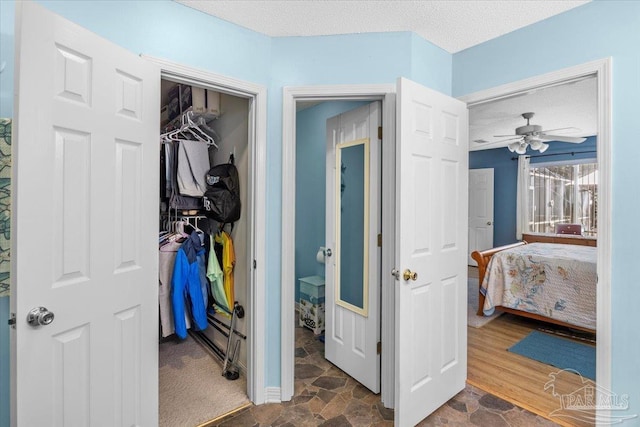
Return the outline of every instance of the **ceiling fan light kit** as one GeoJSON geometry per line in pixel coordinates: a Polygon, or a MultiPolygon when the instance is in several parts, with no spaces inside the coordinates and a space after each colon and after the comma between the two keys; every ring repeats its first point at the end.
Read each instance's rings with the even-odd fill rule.
{"type": "MultiPolygon", "coordinates": [[[[545,152],[550,146],[543,141],[558,141],[572,143],[583,143],[587,138],[556,135],[547,134],[540,125],[530,125],[530,119],[534,116],[533,112],[522,113],[522,117],[527,120],[527,124],[516,128],[515,135],[495,135],[495,137],[511,137],[509,139],[493,142],[497,143],[510,141],[507,146],[510,151],[519,154],[525,154],[527,150],[527,146],[530,146],[533,150],[537,150],[541,153],[545,152]]],[[[553,129],[552,131],[566,130],[572,128],[562,128],[560,129],[553,129]]]]}
{"type": "Polygon", "coordinates": [[[543,140],[537,139],[531,139],[530,141],[529,139],[529,144],[533,150],[537,150],[541,153],[545,152],[548,148],[550,146],[542,141],[543,140]]]}
{"type": "Polygon", "coordinates": [[[526,154],[527,148],[527,142],[516,141],[511,143],[507,146],[510,151],[519,154],[526,154]]]}

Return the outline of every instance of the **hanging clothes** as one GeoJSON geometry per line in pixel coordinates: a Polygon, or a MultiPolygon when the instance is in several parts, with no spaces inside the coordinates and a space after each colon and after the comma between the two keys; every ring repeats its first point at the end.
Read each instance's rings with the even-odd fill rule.
{"type": "MultiPolygon", "coordinates": [[[[171,281],[175,263],[175,259],[181,243],[174,241],[169,241],[159,248],[159,303],[160,321],[162,332],[162,337],[167,337],[175,332],[174,321],[171,298],[171,281]]],[[[190,321],[188,317],[185,318],[186,328],[190,328],[190,321]]]]}
{"type": "MultiPolygon", "coordinates": [[[[217,257],[215,250],[215,239],[210,239],[210,248],[207,266],[207,278],[209,279],[211,286],[211,291],[214,299],[217,305],[230,312],[232,306],[227,299],[224,286],[224,274],[217,257]]],[[[219,312],[226,314],[224,311],[216,310],[219,312]]]]}
{"type": "Polygon", "coordinates": [[[226,299],[229,304],[230,312],[235,301],[234,288],[234,277],[233,272],[235,264],[235,255],[232,238],[227,232],[223,231],[215,235],[215,242],[222,245],[222,258],[221,267],[223,272],[224,288],[226,299]]]}
{"type": "Polygon", "coordinates": [[[180,194],[184,196],[198,197],[202,197],[207,189],[205,177],[210,168],[208,147],[205,143],[198,141],[180,140],[178,147],[177,181],[180,194]]]}
{"type": "Polygon", "coordinates": [[[189,314],[197,330],[204,330],[208,326],[206,311],[206,300],[203,296],[203,286],[201,280],[201,273],[205,267],[200,265],[200,261],[204,262],[204,249],[198,233],[194,231],[180,247],[176,255],[171,285],[171,296],[175,329],[176,334],[183,340],[187,335],[187,328],[185,320],[185,313],[189,314]]]}
{"type": "MultiPolygon", "coordinates": [[[[166,141],[164,144],[165,149],[166,185],[166,196],[169,200],[169,208],[173,209],[190,210],[197,210],[201,209],[203,205],[203,201],[202,197],[191,197],[180,193],[180,187],[178,181],[178,162],[180,142],[176,141],[166,141]]],[[[185,173],[184,179],[190,176],[188,162],[186,162],[186,169],[182,169],[185,173]]],[[[202,143],[198,143],[201,145],[206,145],[202,143]]],[[[206,155],[208,160],[208,152],[206,155]]]]}

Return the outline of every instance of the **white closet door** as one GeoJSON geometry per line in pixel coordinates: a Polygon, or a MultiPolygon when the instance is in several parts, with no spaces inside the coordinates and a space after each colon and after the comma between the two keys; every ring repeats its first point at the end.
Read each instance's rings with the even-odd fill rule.
{"type": "Polygon", "coordinates": [[[54,14],[34,2],[17,2],[17,85],[14,208],[12,311],[17,315],[12,337],[12,358],[14,363],[12,425],[37,426],[158,425],[158,294],[157,223],[159,167],[158,162],[160,86],[160,70],[139,57],[54,14]],[[49,325],[30,326],[26,319],[31,308],[44,307],[56,315],[49,325]]]}

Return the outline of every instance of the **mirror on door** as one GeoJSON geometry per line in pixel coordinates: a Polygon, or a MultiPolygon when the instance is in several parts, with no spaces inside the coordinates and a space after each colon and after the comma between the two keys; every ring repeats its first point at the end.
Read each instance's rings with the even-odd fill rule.
{"type": "Polygon", "coordinates": [[[338,144],[336,148],[336,186],[336,241],[338,245],[338,258],[336,262],[336,303],[365,317],[368,315],[368,240],[369,214],[367,207],[369,203],[369,138],[338,144]]]}

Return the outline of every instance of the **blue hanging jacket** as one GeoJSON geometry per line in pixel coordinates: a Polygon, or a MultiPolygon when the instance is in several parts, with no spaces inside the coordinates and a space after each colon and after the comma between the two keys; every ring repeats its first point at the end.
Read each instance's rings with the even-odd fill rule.
{"type": "Polygon", "coordinates": [[[206,310],[207,301],[203,297],[201,278],[201,269],[205,267],[199,265],[205,259],[205,250],[197,233],[193,232],[177,251],[171,283],[171,299],[176,333],[181,339],[185,339],[187,335],[187,330],[185,318],[185,309],[195,330],[205,330],[208,324],[206,310]]]}

